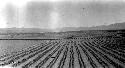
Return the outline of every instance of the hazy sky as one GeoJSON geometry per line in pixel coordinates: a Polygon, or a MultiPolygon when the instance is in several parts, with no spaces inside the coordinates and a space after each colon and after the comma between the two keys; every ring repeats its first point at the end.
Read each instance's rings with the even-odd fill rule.
{"type": "Polygon", "coordinates": [[[2,7],[0,7],[1,11],[0,9],[0,28],[14,27],[21,28],[29,28],[27,27],[34,28],[50,28],[55,29],[53,28],[70,27],[88,27],[102,25],[106,25],[116,23],[120,23],[125,21],[125,1],[123,0],[100,0],[62,0],[61,1],[55,0],[50,0],[44,1],[46,0],[28,1],[30,0],[23,1],[19,0],[19,2],[15,0],[11,0],[11,2],[8,2],[5,0],[6,2],[5,1],[6,5],[2,4],[2,7]],[[19,3],[21,4],[16,4],[19,3]]]}

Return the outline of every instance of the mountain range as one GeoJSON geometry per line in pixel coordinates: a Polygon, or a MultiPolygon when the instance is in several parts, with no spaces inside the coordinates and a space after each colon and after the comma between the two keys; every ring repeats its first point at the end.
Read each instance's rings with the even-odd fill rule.
{"type": "Polygon", "coordinates": [[[59,32],[57,31],[61,32],[70,31],[74,31],[87,30],[114,30],[125,29],[125,22],[121,22],[123,23],[117,23],[108,25],[104,25],[91,27],[67,27],[59,28],[54,30],[50,29],[46,29],[34,28],[2,28],[0,29],[0,33],[21,33],[19,32],[24,33],[38,33],[51,32],[59,32]]]}
{"type": "Polygon", "coordinates": [[[108,25],[103,25],[91,27],[66,27],[61,29],[61,31],[73,31],[86,30],[114,30],[125,29],[125,22],[121,23],[117,23],[108,25]]]}

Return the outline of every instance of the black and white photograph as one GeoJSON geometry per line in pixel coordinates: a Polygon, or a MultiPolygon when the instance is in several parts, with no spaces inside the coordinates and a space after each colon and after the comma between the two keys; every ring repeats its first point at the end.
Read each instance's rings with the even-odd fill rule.
{"type": "Polygon", "coordinates": [[[0,68],[125,68],[125,0],[0,0],[0,68]]]}

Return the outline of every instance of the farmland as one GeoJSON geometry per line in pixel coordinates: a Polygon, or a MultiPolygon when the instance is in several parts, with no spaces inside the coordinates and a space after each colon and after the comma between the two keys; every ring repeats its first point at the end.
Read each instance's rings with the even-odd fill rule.
{"type": "Polygon", "coordinates": [[[2,33],[0,35],[0,67],[8,66],[13,68],[125,68],[125,31],[123,30],[87,30],[85,31],[75,31],[61,32],[57,32],[37,33],[10,33],[6,34],[2,33]]]}

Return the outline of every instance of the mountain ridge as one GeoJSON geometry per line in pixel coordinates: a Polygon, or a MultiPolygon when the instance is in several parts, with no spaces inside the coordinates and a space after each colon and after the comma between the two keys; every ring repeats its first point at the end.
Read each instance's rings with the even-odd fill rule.
{"type": "Polygon", "coordinates": [[[125,29],[125,22],[121,22],[123,23],[118,23],[107,25],[103,25],[91,27],[66,27],[61,29],[61,31],[65,31],[66,30],[70,31],[74,30],[72,31],[77,30],[112,30],[125,29]]]}
{"type": "Polygon", "coordinates": [[[21,33],[19,32],[24,33],[38,33],[51,32],[59,32],[72,31],[76,31],[89,30],[114,30],[125,29],[125,22],[121,22],[123,23],[118,23],[107,25],[103,25],[91,27],[66,27],[54,29],[48,29],[34,28],[14,28],[16,27],[12,28],[0,28],[0,32],[3,33],[21,33]]]}

